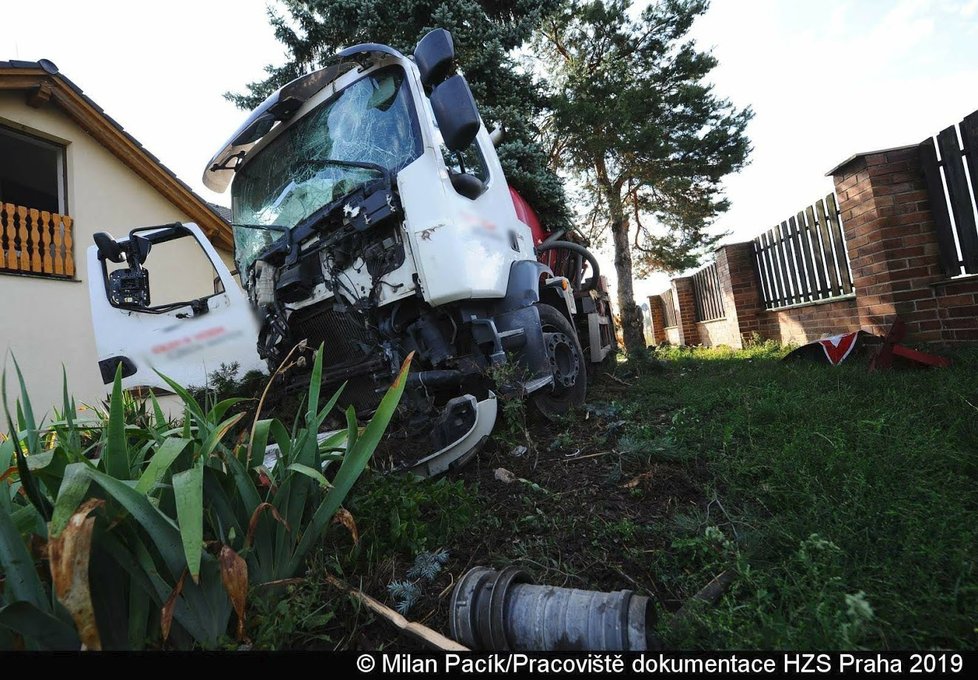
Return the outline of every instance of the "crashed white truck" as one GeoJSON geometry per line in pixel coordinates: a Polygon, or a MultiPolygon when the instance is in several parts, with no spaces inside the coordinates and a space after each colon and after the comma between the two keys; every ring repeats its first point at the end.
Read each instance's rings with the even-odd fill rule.
{"type": "Polygon", "coordinates": [[[186,385],[202,385],[222,363],[274,371],[297,343],[324,348],[324,387],[346,385],[341,402],[369,416],[410,351],[416,353],[396,422],[409,454],[394,467],[432,476],[465,462],[489,435],[497,417],[495,390],[516,390],[552,419],[583,403],[590,366],[614,355],[615,337],[608,295],[596,261],[577,233],[545,232],[528,204],[506,182],[489,133],[463,76],[456,72],[452,36],[440,28],[424,36],[411,58],[381,44],[356,45],[337,54],[326,67],[288,83],[260,105],[207,165],[203,183],[219,193],[231,187],[236,273],[232,273],[194,223],[135,228],[120,240],[100,232],[88,253],[91,304],[101,373],[108,384],[121,363],[125,387],[167,388],[156,370],[186,385]],[[153,253],[173,248],[178,240],[209,259],[216,273],[212,290],[191,299],[173,299],[181,272],[154,268],[153,253]]]}

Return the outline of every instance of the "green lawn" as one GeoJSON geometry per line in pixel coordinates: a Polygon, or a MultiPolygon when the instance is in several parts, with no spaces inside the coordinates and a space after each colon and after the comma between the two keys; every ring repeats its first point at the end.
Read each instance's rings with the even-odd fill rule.
{"type": "Polygon", "coordinates": [[[658,578],[688,582],[733,565],[738,573],[736,584],[719,605],[685,630],[676,643],[713,648],[975,648],[978,638],[978,351],[956,351],[953,368],[868,373],[864,362],[835,367],[782,363],[783,349],[768,344],[746,350],[660,350],[666,370],[640,379],[629,403],[637,431],[652,439],[666,437],[687,462],[706,464],[704,498],[711,499],[709,520],[703,507],[672,521],[680,530],[671,550],[655,557],[658,578]],[[643,427],[641,413],[667,409],[673,414],[664,427],[643,427]]]}
{"type": "Polygon", "coordinates": [[[492,442],[462,471],[436,481],[369,473],[346,503],[360,527],[360,542],[354,547],[346,529],[336,527],[309,576],[282,608],[254,618],[265,645],[408,649],[417,646],[315,578],[322,568],[338,572],[377,598],[406,607],[407,616],[447,633],[448,593],[466,569],[474,565],[519,566],[543,584],[607,591],[629,588],[653,596],[661,614],[655,626],[669,648],[732,649],[975,649],[978,639],[978,349],[956,350],[952,368],[869,373],[863,360],[836,366],[782,363],[786,349],[766,343],[746,350],[658,350],[661,369],[617,365],[614,376],[595,375],[586,412],[555,425],[524,418],[518,404],[505,404],[492,442]],[[445,548],[451,556],[435,580],[421,583],[411,604],[389,592],[409,577],[414,558],[445,548]],[[676,626],[671,613],[725,569],[735,572],[735,582],[716,607],[699,610],[676,626]],[[496,469],[506,467],[519,481],[507,484],[496,478],[496,469]]]}

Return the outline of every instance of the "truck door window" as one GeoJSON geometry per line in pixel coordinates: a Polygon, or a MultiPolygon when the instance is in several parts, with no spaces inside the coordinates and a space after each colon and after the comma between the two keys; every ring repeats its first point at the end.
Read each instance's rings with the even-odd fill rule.
{"type": "MultiPolygon", "coordinates": [[[[145,307],[149,310],[164,309],[207,298],[225,291],[220,276],[202,247],[190,233],[186,235],[154,243],[142,267],[148,279],[149,305],[138,295],[131,300],[124,299],[116,301],[110,300],[115,306],[132,307],[145,307]]],[[[105,261],[106,273],[110,278],[113,271],[130,268],[128,262],[116,263],[105,261]]]]}
{"type": "Polygon", "coordinates": [[[459,152],[451,152],[442,144],[441,149],[445,164],[449,171],[456,174],[466,173],[474,176],[485,184],[489,182],[489,173],[487,164],[477,139],[465,149],[459,152]]]}

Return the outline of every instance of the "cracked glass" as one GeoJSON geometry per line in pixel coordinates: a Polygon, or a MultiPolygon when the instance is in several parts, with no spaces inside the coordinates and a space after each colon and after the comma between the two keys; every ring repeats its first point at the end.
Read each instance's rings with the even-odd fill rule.
{"type": "Polygon", "coordinates": [[[378,168],[350,166],[349,162],[380,166],[393,174],[420,156],[422,147],[408,86],[403,68],[392,66],[374,72],[351,84],[304,116],[265,147],[238,172],[232,186],[232,203],[236,257],[239,271],[245,272],[257,256],[286,230],[292,228],[321,207],[338,199],[383,174],[378,168]]]}

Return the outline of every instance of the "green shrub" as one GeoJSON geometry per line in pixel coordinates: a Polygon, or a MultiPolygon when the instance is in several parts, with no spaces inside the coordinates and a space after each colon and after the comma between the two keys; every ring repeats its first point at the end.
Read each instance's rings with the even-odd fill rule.
{"type": "Polygon", "coordinates": [[[237,616],[237,638],[243,638],[248,590],[302,574],[309,551],[318,545],[333,517],[364,468],[387,427],[403,391],[409,359],[370,422],[360,429],[352,410],[347,410],[347,428],[319,442],[317,432],[337,401],[339,391],[320,409],[322,349],[315,356],[303,421],[289,430],[278,420],[255,420],[243,444],[228,447],[225,435],[246,414],[226,415],[240,399],[225,399],[205,410],[185,388],[164,377],[186,407],[182,426],[172,427],[151,394],[152,415],[127,403],[117,371],[105,419],[93,444],[92,427],[74,422],[75,409],[65,386],[62,419],[48,426],[36,422],[21,372],[15,363],[21,396],[12,419],[3,378],[3,401],[8,421],[15,424],[8,439],[0,444],[0,471],[13,468],[0,488],[0,567],[5,585],[0,596],[0,649],[22,644],[29,649],[73,649],[83,643],[87,648],[124,649],[162,646],[215,648],[229,635],[233,611],[237,616]],[[29,548],[39,540],[48,547],[47,565],[39,564],[29,548]],[[280,456],[271,470],[263,464],[267,444],[277,444],[280,456]]]}

